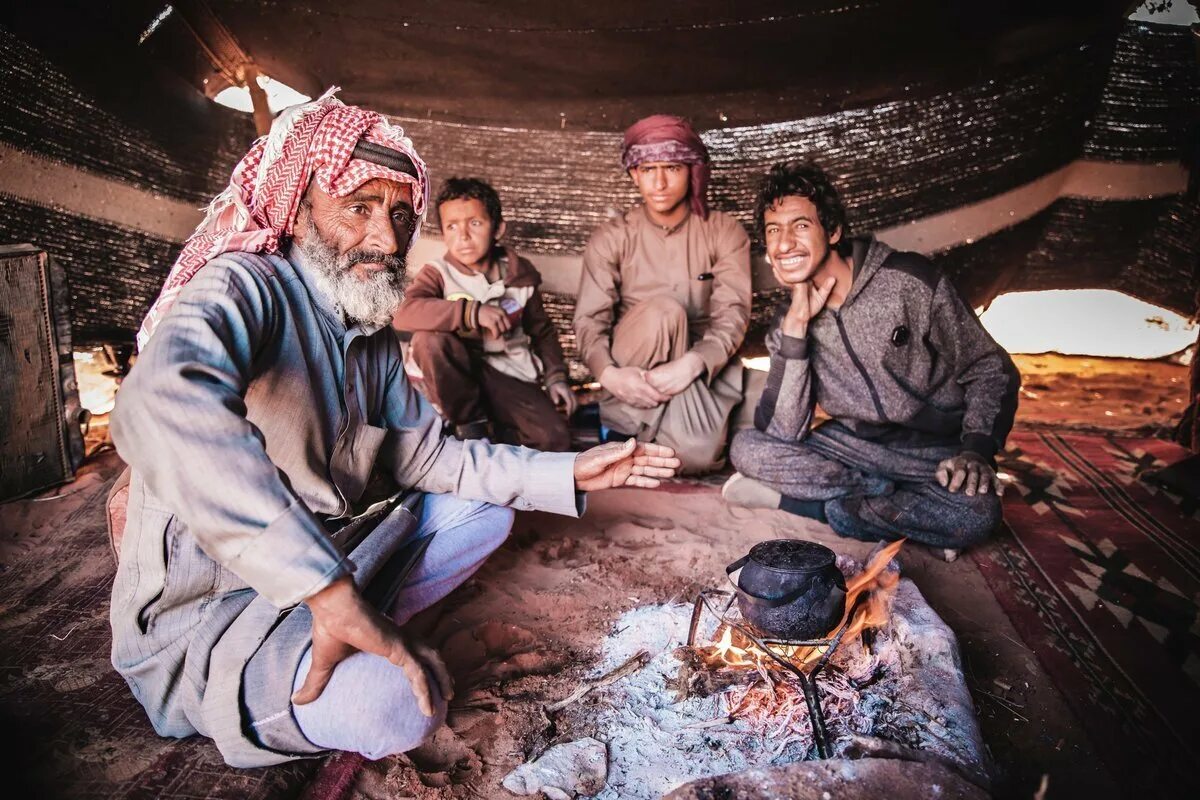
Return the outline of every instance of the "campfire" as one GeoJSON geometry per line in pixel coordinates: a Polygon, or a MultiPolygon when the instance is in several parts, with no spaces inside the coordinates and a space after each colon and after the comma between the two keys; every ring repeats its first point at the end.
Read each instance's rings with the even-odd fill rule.
{"type": "MultiPolygon", "coordinates": [[[[790,540],[793,557],[784,564],[822,577],[799,588],[757,592],[764,597],[796,598],[804,622],[823,620],[813,639],[786,638],[751,620],[778,622],[787,609],[778,604],[759,616],[745,596],[754,583],[740,573],[732,591],[706,589],[693,602],[641,606],[623,613],[602,645],[601,657],[586,680],[567,697],[542,708],[558,741],[582,743],[607,752],[607,773],[597,800],[638,800],[664,796],[690,780],[816,759],[888,758],[940,763],[981,786],[987,785],[987,760],[952,632],[924,600],[914,583],[901,577],[894,557],[903,546],[898,542],[880,549],[864,563],[828,551],[819,559],[790,540]],[[836,603],[823,603],[821,594],[834,596],[836,603]]],[[[538,762],[521,767],[527,771],[545,767],[538,762]]]]}
{"type": "Polygon", "coordinates": [[[737,719],[772,740],[780,752],[794,742],[812,744],[822,759],[832,756],[827,721],[834,718],[853,730],[852,718],[859,699],[858,690],[874,678],[879,664],[872,651],[873,632],[888,622],[892,598],[899,582],[899,571],[889,570],[889,565],[904,543],[902,539],[879,550],[862,570],[846,583],[845,609],[838,624],[823,638],[814,640],[773,639],[739,617],[730,592],[702,591],[696,601],[687,645],[675,653],[683,663],[677,681],[677,695],[723,693],[727,716],[711,722],[722,725],[737,719]],[[714,614],[719,622],[712,642],[697,643],[697,634],[704,611],[714,614]],[[721,609],[714,602],[715,595],[728,598],[721,609]]]}

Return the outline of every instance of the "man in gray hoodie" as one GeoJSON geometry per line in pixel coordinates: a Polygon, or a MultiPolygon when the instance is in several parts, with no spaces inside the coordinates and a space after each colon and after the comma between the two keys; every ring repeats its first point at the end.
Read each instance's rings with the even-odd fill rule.
{"type": "Polygon", "coordinates": [[[793,162],[774,166],[760,188],[756,216],[776,279],[793,293],[769,335],[770,373],[755,415],[755,428],[739,432],[731,446],[731,459],[738,471],[722,489],[729,504],[780,509],[829,523],[840,535],[867,540],[909,538],[944,550],[950,560],[959,549],[982,541],[1002,519],[994,457],[1013,425],[1020,379],[1008,354],[992,339],[946,276],[920,254],[896,251],[875,239],[848,239],[844,207],[827,175],[810,164],[793,162]],[[833,419],[813,427],[816,405],[833,419]]]}

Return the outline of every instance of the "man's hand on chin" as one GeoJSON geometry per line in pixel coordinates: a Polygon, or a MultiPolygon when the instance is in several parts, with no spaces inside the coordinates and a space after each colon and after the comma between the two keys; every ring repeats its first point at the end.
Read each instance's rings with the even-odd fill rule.
{"type": "Polygon", "coordinates": [[[589,491],[626,486],[645,488],[656,488],[660,483],[660,479],[672,477],[682,465],[671,448],[653,443],[643,443],[631,438],[624,442],[614,442],[597,446],[578,454],[574,462],[574,474],[576,489],[580,491],[589,491]]]}
{"type": "Polygon", "coordinates": [[[394,622],[369,605],[347,575],[306,599],[313,618],[312,653],[310,669],[302,686],[292,697],[293,704],[302,705],[316,700],[325,689],[338,663],[359,650],[384,657],[403,670],[412,688],[420,709],[425,716],[434,716],[434,709],[429,676],[433,676],[444,700],[449,701],[453,695],[452,682],[449,673],[437,652],[431,648],[417,642],[407,642],[394,622]]]}

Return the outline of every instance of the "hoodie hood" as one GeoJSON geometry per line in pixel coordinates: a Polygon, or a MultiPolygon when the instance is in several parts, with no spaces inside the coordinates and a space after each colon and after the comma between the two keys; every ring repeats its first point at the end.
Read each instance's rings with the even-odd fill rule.
{"type": "Polygon", "coordinates": [[[853,267],[853,280],[851,289],[842,305],[843,308],[852,304],[855,299],[874,277],[890,255],[895,252],[893,248],[886,244],[877,240],[873,236],[853,238],[851,258],[853,267]]]}

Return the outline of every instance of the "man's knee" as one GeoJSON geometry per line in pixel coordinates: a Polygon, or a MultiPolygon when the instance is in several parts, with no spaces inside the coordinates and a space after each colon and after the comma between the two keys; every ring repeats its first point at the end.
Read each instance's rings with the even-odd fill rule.
{"type": "Polygon", "coordinates": [[[1002,503],[1000,497],[993,493],[961,497],[960,512],[956,521],[955,529],[961,541],[961,547],[967,547],[979,544],[986,540],[1002,521],[1002,503]]]}
{"type": "Polygon", "coordinates": [[[716,438],[705,439],[697,436],[688,439],[684,442],[671,442],[668,446],[675,450],[676,457],[681,461],[680,474],[699,474],[720,469],[724,463],[724,441],[716,438]]]}
{"type": "Polygon", "coordinates": [[[491,552],[499,548],[507,539],[511,532],[515,518],[515,511],[511,508],[486,503],[486,508],[482,511],[488,522],[483,528],[488,532],[484,546],[491,552]]]}
{"type": "Polygon", "coordinates": [[[571,442],[569,429],[564,419],[556,414],[554,418],[547,420],[545,424],[521,433],[524,445],[539,450],[547,452],[565,452],[570,450],[571,442]]]}
{"type": "Polygon", "coordinates": [[[688,320],[686,307],[674,297],[669,295],[657,295],[644,300],[632,310],[660,321],[670,327],[681,323],[686,324],[688,320]]]}
{"type": "Polygon", "coordinates": [[[643,300],[627,312],[615,326],[612,338],[612,356],[620,366],[654,367],[666,359],[680,357],[687,346],[688,317],[686,309],[678,300],[669,296],[660,295],[643,300]]]}
{"type": "MultiPolygon", "coordinates": [[[[428,717],[421,713],[412,687],[403,670],[380,656],[359,651],[338,664],[329,683],[320,696],[310,704],[293,706],[293,712],[303,734],[316,746],[327,749],[359,753],[372,760],[414,749],[429,739],[445,721],[448,706],[432,676],[426,669],[433,713],[428,717]]],[[[306,655],[295,680],[295,688],[301,686],[310,666],[310,655],[306,655]]]]}
{"type": "Polygon", "coordinates": [[[447,355],[462,349],[464,345],[461,338],[456,333],[440,331],[417,331],[412,334],[410,345],[414,357],[419,363],[447,355]]]}
{"type": "Polygon", "coordinates": [[[755,478],[759,476],[761,466],[764,462],[763,454],[770,444],[770,437],[756,429],[750,428],[737,431],[731,441],[729,457],[734,468],[742,474],[748,477],[755,478]]]}
{"type": "Polygon", "coordinates": [[[487,553],[497,548],[508,538],[516,515],[511,508],[500,506],[480,500],[467,500],[451,494],[427,494],[424,499],[419,535],[464,528],[469,528],[473,534],[472,548],[488,548],[487,553]]]}
{"type": "Polygon", "coordinates": [[[427,717],[416,708],[411,696],[411,688],[406,681],[388,697],[381,695],[378,703],[356,716],[361,740],[357,750],[370,760],[374,760],[406,752],[416,748],[428,741],[445,722],[448,706],[430,676],[430,688],[433,704],[433,715],[427,717]],[[396,712],[397,707],[407,711],[402,719],[396,712]]]}
{"type": "Polygon", "coordinates": [[[515,513],[513,509],[479,501],[479,507],[476,512],[478,524],[473,526],[475,533],[473,544],[477,552],[482,556],[489,555],[504,544],[511,532],[515,518],[515,513]]]}

